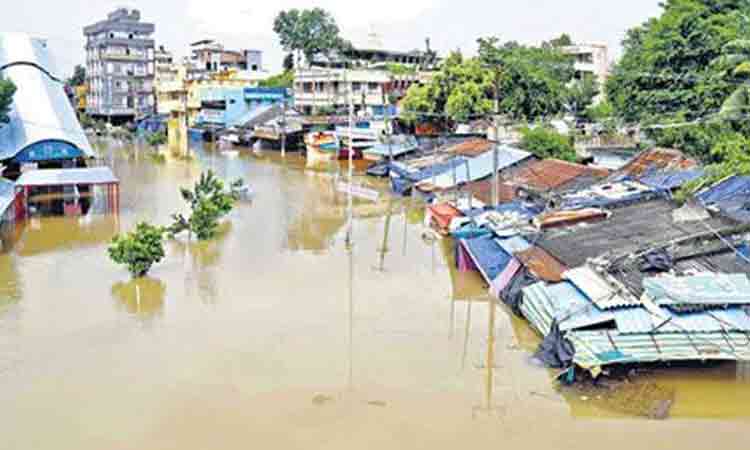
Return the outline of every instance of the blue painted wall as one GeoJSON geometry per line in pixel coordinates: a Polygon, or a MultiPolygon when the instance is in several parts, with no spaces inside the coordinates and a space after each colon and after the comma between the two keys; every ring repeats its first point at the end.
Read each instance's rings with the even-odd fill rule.
{"type": "Polygon", "coordinates": [[[20,163],[38,162],[42,161],[61,160],[71,159],[83,157],[83,153],[78,147],[66,142],[55,140],[48,140],[33,144],[25,148],[14,157],[13,160],[20,163]]]}
{"type": "Polygon", "coordinates": [[[253,114],[264,108],[279,102],[291,100],[286,89],[272,88],[242,87],[206,87],[200,89],[200,98],[202,103],[209,102],[223,102],[225,109],[221,110],[206,108],[202,108],[198,118],[198,123],[207,123],[216,124],[228,127],[242,125],[252,118],[253,114]]]}

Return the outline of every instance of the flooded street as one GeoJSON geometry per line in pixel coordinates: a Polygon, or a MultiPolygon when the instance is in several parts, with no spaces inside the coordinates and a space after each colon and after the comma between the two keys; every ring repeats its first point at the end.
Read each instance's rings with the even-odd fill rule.
{"type": "MultiPolygon", "coordinates": [[[[529,359],[540,340],[531,329],[503,307],[493,308],[478,275],[457,273],[453,267],[451,242],[429,242],[422,238],[423,205],[383,195],[378,203],[354,202],[353,251],[347,252],[347,198],[336,191],[333,172],[304,170],[304,161],[294,154],[283,160],[278,154],[226,153],[198,149],[192,162],[169,158],[162,164],[131,148],[100,143],[101,153],[121,180],[120,216],[54,217],[30,220],[9,234],[0,258],[0,449],[311,449],[504,447],[600,449],[665,448],[745,448],[750,427],[750,367],[732,364],[696,369],[663,370],[643,378],[675,391],[675,401],[668,422],[632,417],[603,400],[557,389],[553,372],[535,366],[529,359]],[[112,236],[142,220],[167,225],[171,214],[185,210],[178,187],[190,185],[208,167],[227,180],[242,176],[256,192],[254,202],[241,202],[216,240],[198,244],[169,241],[166,259],[141,280],[131,282],[127,271],[109,261],[105,251],[112,236]]],[[[357,181],[387,192],[387,185],[359,176],[357,181]]]]}

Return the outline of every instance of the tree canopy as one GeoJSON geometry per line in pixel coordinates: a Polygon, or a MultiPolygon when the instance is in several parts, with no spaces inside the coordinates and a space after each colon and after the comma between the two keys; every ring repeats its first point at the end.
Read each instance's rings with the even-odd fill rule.
{"type": "Polygon", "coordinates": [[[10,80],[3,79],[0,75],[0,123],[6,123],[8,120],[8,115],[13,99],[13,97],[16,91],[16,87],[14,83],[10,80]]]}
{"type": "Polygon", "coordinates": [[[663,3],[663,14],[628,31],[623,44],[624,52],[606,85],[607,95],[619,117],[630,122],[640,122],[693,119],[716,112],[735,89],[735,74],[722,67],[722,58],[727,44],[739,38],[746,30],[747,15],[750,11],[747,0],[668,0],[663,3]]]}
{"type": "Polygon", "coordinates": [[[266,79],[259,82],[260,87],[279,88],[292,88],[294,80],[294,72],[290,70],[286,70],[280,74],[274,75],[266,79]]]}
{"type": "Polygon", "coordinates": [[[316,55],[324,55],[329,56],[335,52],[345,50],[352,46],[340,36],[340,31],[333,16],[328,12],[320,8],[310,9],[292,9],[280,12],[274,20],[273,30],[278,35],[281,44],[286,52],[296,52],[298,56],[303,55],[309,63],[316,55]]]}
{"type": "Polygon", "coordinates": [[[570,99],[567,86],[574,74],[572,58],[563,54],[559,49],[551,47],[527,47],[514,42],[501,44],[497,38],[479,38],[479,56],[470,58],[463,57],[460,52],[453,52],[444,60],[439,70],[427,85],[410,87],[402,104],[407,119],[441,117],[455,121],[463,121],[476,116],[491,113],[504,114],[517,120],[535,120],[555,115],[565,110],[567,104],[570,99]]]}

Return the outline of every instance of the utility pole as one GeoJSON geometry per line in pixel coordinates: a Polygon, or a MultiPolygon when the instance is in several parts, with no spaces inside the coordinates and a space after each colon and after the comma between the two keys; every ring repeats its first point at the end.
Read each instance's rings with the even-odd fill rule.
{"type": "Polygon", "coordinates": [[[287,105],[286,92],[283,99],[282,121],[281,126],[281,152],[283,159],[286,155],[286,123],[287,105]]]}
{"type": "Polygon", "coordinates": [[[495,75],[494,93],[495,107],[495,116],[492,117],[492,122],[494,131],[493,170],[492,193],[492,198],[493,208],[497,207],[499,203],[499,173],[499,133],[496,115],[499,115],[499,74],[500,76],[499,68],[496,68],[495,75]]]}

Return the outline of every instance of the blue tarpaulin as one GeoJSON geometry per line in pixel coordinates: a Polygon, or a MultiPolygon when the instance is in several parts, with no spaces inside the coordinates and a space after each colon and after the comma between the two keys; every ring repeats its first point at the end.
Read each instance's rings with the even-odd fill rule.
{"type": "Polygon", "coordinates": [[[513,257],[507,253],[497,244],[492,236],[484,236],[471,239],[465,239],[461,241],[467,251],[489,285],[500,275],[510,262],[513,257]]]}
{"type": "Polygon", "coordinates": [[[405,165],[396,162],[389,165],[389,169],[392,174],[391,183],[393,191],[401,195],[405,195],[415,183],[422,181],[449,171],[466,163],[464,157],[457,157],[443,163],[412,171],[408,170],[405,165]],[[399,176],[393,176],[394,173],[399,176]]]}
{"type": "Polygon", "coordinates": [[[703,176],[705,172],[702,168],[695,168],[686,170],[674,170],[652,171],[639,179],[640,183],[661,191],[672,191],[686,184],[703,176]]]}
{"type": "Polygon", "coordinates": [[[745,223],[750,222],[750,176],[733,176],[701,192],[696,196],[701,203],[707,207],[712,206],[718,208],[723,214],[732,219],[745,223]]]}

